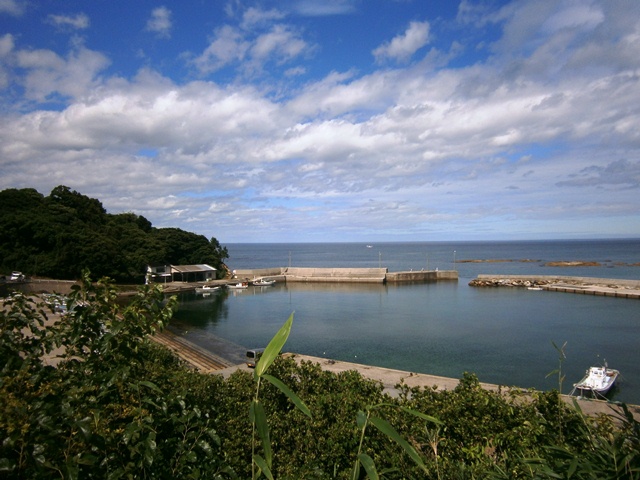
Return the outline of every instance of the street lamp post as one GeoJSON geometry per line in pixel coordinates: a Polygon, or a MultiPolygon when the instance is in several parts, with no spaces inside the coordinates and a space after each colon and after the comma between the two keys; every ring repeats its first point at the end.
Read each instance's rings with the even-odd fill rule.
{"type": "Polygon", "coordinates": [[[453,270],[455,270],[456,258],[456,252],[454,249],[453,254],[453,270]]]}

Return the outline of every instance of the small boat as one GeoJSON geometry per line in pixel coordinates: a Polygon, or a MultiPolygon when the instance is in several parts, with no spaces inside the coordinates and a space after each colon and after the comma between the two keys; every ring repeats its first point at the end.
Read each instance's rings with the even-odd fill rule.
{"type": "Polygon", "coordinates": [[[276,283],[275,280],[267,279],[258,279],[260,280],[255,280],[252,282],[254,286],[270,286],[276,283]]]}
{"type": "Polygon", "coordinates": [[[538,286],[531,286],[526,288],[528,288],[528,290],[537,291],[541,291],[543,290],[542,287],[538,286]]]}
{"type": "Polygon", "coordinates": [[[585,375],[579,382],[574,384],[574,388],[571,394],[577,391],[582,395],[590,393],[592,397],[603,397],[613,386],[620,373],[618,370],[610,369],[606,364],[602,367],[591,367],[587,370],[585,375]]]}
{"type": "Polygon", "coordinates": [[[241,282],[239,283],[228,285],[229,290],[230,289],[244,289],[248,288],[248,283],[244,282],[241,282]]]}
{"type": "Polygon", "coordinates": [[[200,287],[196,287],[195,292],[203,294],[210,293],[219,289],[219,286],[216,286],[204,285],[200,287]]]}

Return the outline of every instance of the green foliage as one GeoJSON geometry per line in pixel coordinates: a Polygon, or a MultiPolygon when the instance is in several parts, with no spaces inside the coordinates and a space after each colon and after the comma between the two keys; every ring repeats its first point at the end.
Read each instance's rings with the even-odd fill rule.
{"type": "Polygon", "coordinates": [[[82,285],[71,295],[68,305],[70,313],[52,326],[45,307],[21,296],[7,299],[0,317],[0,352],[4,366],[0,380],[0,435],[3,440],[0,449],[0,471],[5,478],[117,478],[128,477],[199,478],[205,470],[211,479],[232,473],[223,466],[219,439],[214,426],[215,413],[199,390],[214,388],[219,379],[188,374],[169,352],[150,343],[148,335],[163,328],[175,307],[175,299],[165,302],[159,289],[145,288],[127,307],[119,307],[115,301],[115,291],[107,280],[93,284],[86,274],[82,285]],[[64,347],[58,368],[47,366],[43,359],[56,347],[64,347]]]}
{"type": "Polygon", "coordinates": [[[46,197],[31,189],[8,189],[0,192],[0,272],[19,270],[27,274],[63,279],[78,279],[84,269],[89,269],[98,277],[107,276],[122,282],[143,283],[146,267],[150,264],[210,264],[221,273],[225,271],[224,260],[229,257],[227,251],[214,237],[209,240],[203,236],[177,229],[156,229],[146,218],[131,213],[107,214],[100,201],[85,196],[64,186],[58,186],[46,197]]]}
{"type": "MultiPolygon", "coordinates": [[[[376,416],[372,416],[372,411],[387,407],[398,407],[395,405],[387,403],[367,407],[367,412],[359,411],[356,418],[358,427],[361,431],[360,441],[356,460],[354,466],[352,477],[353,480],[357,480],[360,475],[360,464],[364,468],[370,480],[379,478],[374,461],[368,454],[362,453],[362,449],[368,424],[371,424],[393,441],[396,442],[424,473],[428,473],[428,470],[423,460],[414,447],[407,442],[387,420],[376,416]]],[[[399,408],[405,412],[425,421],[440,424],[441,422],[435,418],[418,412],[406,407],[400,406],[399,408]]]]}

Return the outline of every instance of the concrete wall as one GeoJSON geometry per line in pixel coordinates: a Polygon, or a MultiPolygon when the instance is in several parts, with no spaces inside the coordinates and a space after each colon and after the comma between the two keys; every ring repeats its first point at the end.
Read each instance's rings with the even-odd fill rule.
{"type": "Polygon", "coordinates": [[[235,270],[237,278],[242,279],[247,278],[252,279],[255,277],[259,278],[262,277],[274,277],[282,275],[283,268],[279,267],[272,267],[274,268],[254,269],[237,269],[235,270]]]}
{"type": "Polygon", "coordinates": [[[316,268],[290,267],[282,270],[287,282],[326,282],[337,283],[344,282],[367,283],[384,283],[387,272],[387,268],[316,268]]]}
{"type": "Polygon", "coordinates": [[[432,271],[388,272],[388,268],[335,268],[287,267],[282,268],[254,269],[236,269],[236,275],[239,280],[267,277],[288,282],[304,282],[343,283],[398,283],[423,282],[445,280],[458,280],[458,272],[454,270],[432,271]]]}
{"type": "Polygon", "coordinates": [[[390,283],[426,282],[442,280],[451,280],[458,281],[458,272],[454,270],[436,271],[431,270],[429,271],[420,271],[398,272],[391,272],[386,275],[386,282],[390,283]]]}
{"type": "Polygon", "coordinates": [[[72,292],[72,286],[76,284],[76,281],[53,280],[47,280],[33,279],[23,283],[11,284],[7,285],[16,290],[26,294],[41,293],[56,293],[66,295],[72,292]]]}

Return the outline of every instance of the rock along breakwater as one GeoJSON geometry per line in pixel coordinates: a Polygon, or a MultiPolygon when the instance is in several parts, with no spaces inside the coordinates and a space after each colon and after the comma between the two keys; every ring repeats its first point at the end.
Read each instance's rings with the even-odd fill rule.
{"type": "Polygon", "coordinates": [[[468,284],[473,287],[509,287],[532,288],[538,290],[543,290],[601,296],[640,299],[640,280],[610,279],[587,277],[557,276],[490,275],[482,274],[468,284]]]}

